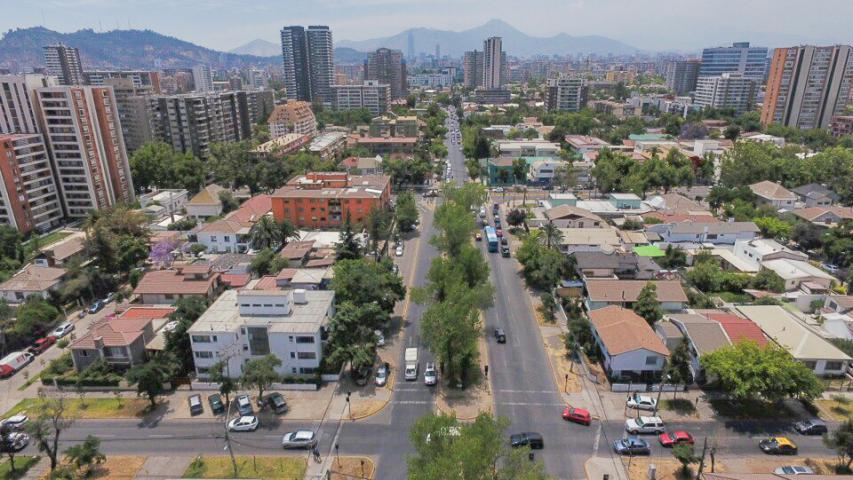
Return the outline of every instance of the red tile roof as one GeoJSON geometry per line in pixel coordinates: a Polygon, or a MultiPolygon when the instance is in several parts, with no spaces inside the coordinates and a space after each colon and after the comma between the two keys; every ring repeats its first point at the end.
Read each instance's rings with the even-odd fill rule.
{"type": "Polygon", "coordinates": [[[261,278],[254,286],[253,290],[278,290],[279,288],[276,282],[277,280],[276,276],[267,275],[261,278]]]}
{"type": "Polygon", "coordinates": [[[232,221],[243,222],[255,221],[272,210],[272,204],[270,195],[262,194],[264,195],[258,195],[247,200],[236,210],[227,215],[225,218],[232,221]]]}
{"type": "Polygon", "coordinates": [[[667,356],[670,354],[666,347],[644,319],[631,310],[615,306],[609,306],[604,308],[594,310],[589,313],[590,320],[604,345],[611,356],[629,352],[640,349],[644,349],[667,356]]]}
{"type": "Polygon", "coordinates": [[[758,325],[747,319],[728,313],[710,313],[705,315],[710,319],[720,323],[733,343],[735,343],[746,340],[750,340],[756,342],[759,346],[763,346],[767,344],[767,339],[758,325]]]}
{"type": "Polygon", "coordinates": [[[167,318],[172,313],[176,311],[176,308],[172,307],[147,307],[136,306],[131,307],[121,314],[119,318],[124,319],[158,319],[167,318]]]}
{"type": "Polygon", "coordinates": [[[240,288],[246,286],[251,279],[251,276],[248,274],[222,274],[220,278],[223,284],[230,288],[240,288]]]}
{"type": "Polygon", "coordinates": [[[170,270],[152,271],[147,273],[140,281],[134,291],[136,295],[147,294],[173,294],[196,295],[207,295],[214,288],[220,277],[220,273],[212,273],[206,278],[196,279],[191,275],[186,275],[180,274],[177,270],[171,269],[170,270]]]}

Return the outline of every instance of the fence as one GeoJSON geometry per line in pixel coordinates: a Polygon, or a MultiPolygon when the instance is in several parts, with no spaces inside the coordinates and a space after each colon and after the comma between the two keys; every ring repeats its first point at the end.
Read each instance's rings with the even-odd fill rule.
{"type": "Polygon", "coordinates": [[[662,384],[630,383],[613,383],[611,386],[611,391],[616,392],[656,392],[660,391],[667,392],[675,392],[686,391],[686,385],[662,384]]]}

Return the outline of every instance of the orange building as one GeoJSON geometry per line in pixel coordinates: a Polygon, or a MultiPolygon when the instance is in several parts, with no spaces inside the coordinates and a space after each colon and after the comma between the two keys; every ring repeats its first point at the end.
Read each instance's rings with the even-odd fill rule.
{"type": "Polygon", "coordinates": [[[294,178],[272,195],[272,212],[277,221],[288,220],[300,228],[318,228],[339,227],[345,222],[348,215],[352,224],[361,223],[372,209],[388,206],[390,202],[390,177],[383,175],[350,175],[345,172],[311,172],[305,175],[294,178]]]}

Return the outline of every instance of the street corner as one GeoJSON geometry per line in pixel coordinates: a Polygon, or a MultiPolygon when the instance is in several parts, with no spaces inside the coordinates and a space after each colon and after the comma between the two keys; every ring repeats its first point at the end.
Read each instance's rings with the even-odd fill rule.
{"type": "Polygon", "coordinates": [[[340,456],[331,461],[329,468],[329,478],[332,480],[347,480],[355,478],[362,479],[373,479],[376,472],[376,461],[371,456],[340,456]]]}
{"type": "Polygon", "coordinates": [[[580,372],[580,367],[571,359],[567,355],[563,339],[561,334],[551,334],[543,337],[544,344],[548,359],[559,391],[565,393],[577,393],[582,391],[583,387],[583,383],[580,372]]]}
{"type": "Polygon", "coordinates": [[[584,463],[584,471],[588,480],[600,480],[606,476],[611,479],[616,480],[626,480],[626,475],[625,470],[620,458],[611,455],[606,457],[594,456],[587,459],[584,463]]]}
{"type": "Polygon", "coordinates": [[[348,377],[342,378],[334,400],[336,404],[340,403],[343,409],[340,414],[341,419],[345,419],[353,421],[361,420],[378,414],[390,403],[393,397],[393,383],[395,374],[393,368],[385,386],[376,386],[372,381],[363,386],[356,385],[348,377]]]}

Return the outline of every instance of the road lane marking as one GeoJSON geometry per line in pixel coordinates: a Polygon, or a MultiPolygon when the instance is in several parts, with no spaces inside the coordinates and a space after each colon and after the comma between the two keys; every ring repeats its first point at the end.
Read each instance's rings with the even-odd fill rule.
{"type": "Polygon", "coordinates": [[[172,438],[175,436],[173,435],[157,434],[153,434],[148,436],[151,438],[172,438]]]}
{"type": "Polygon", "coordinates": [[[497,392],[506,393],[528,393],[532,394],[547,393],[553,393],[557,394],[557,392],[550,390],[524,390],[502,389],[498,389],[497,392]]]}
{"type": "Polygon", "coordinates": [[[598,454],[600,439],[603,428],[601,423],[599,423],[598,426],[595,437],[594,441],[593,450],[593,456],[596,456],[598,454]]]}
{"type": "Polygon", "coordinates": [[[565,405],[564,403],[548,402],[495,402],[499,405],[516,406],[544,406],[548,407],[552,406],[557,407],[564,407],[565,405]]]}
{"type": "Polygon", "coordinates": [[[425,405],[430,404],[433,402],[429,401],[405,400],[395,400],[391,403],[397,404],[401,404],[420,405],[425,405]]]}

